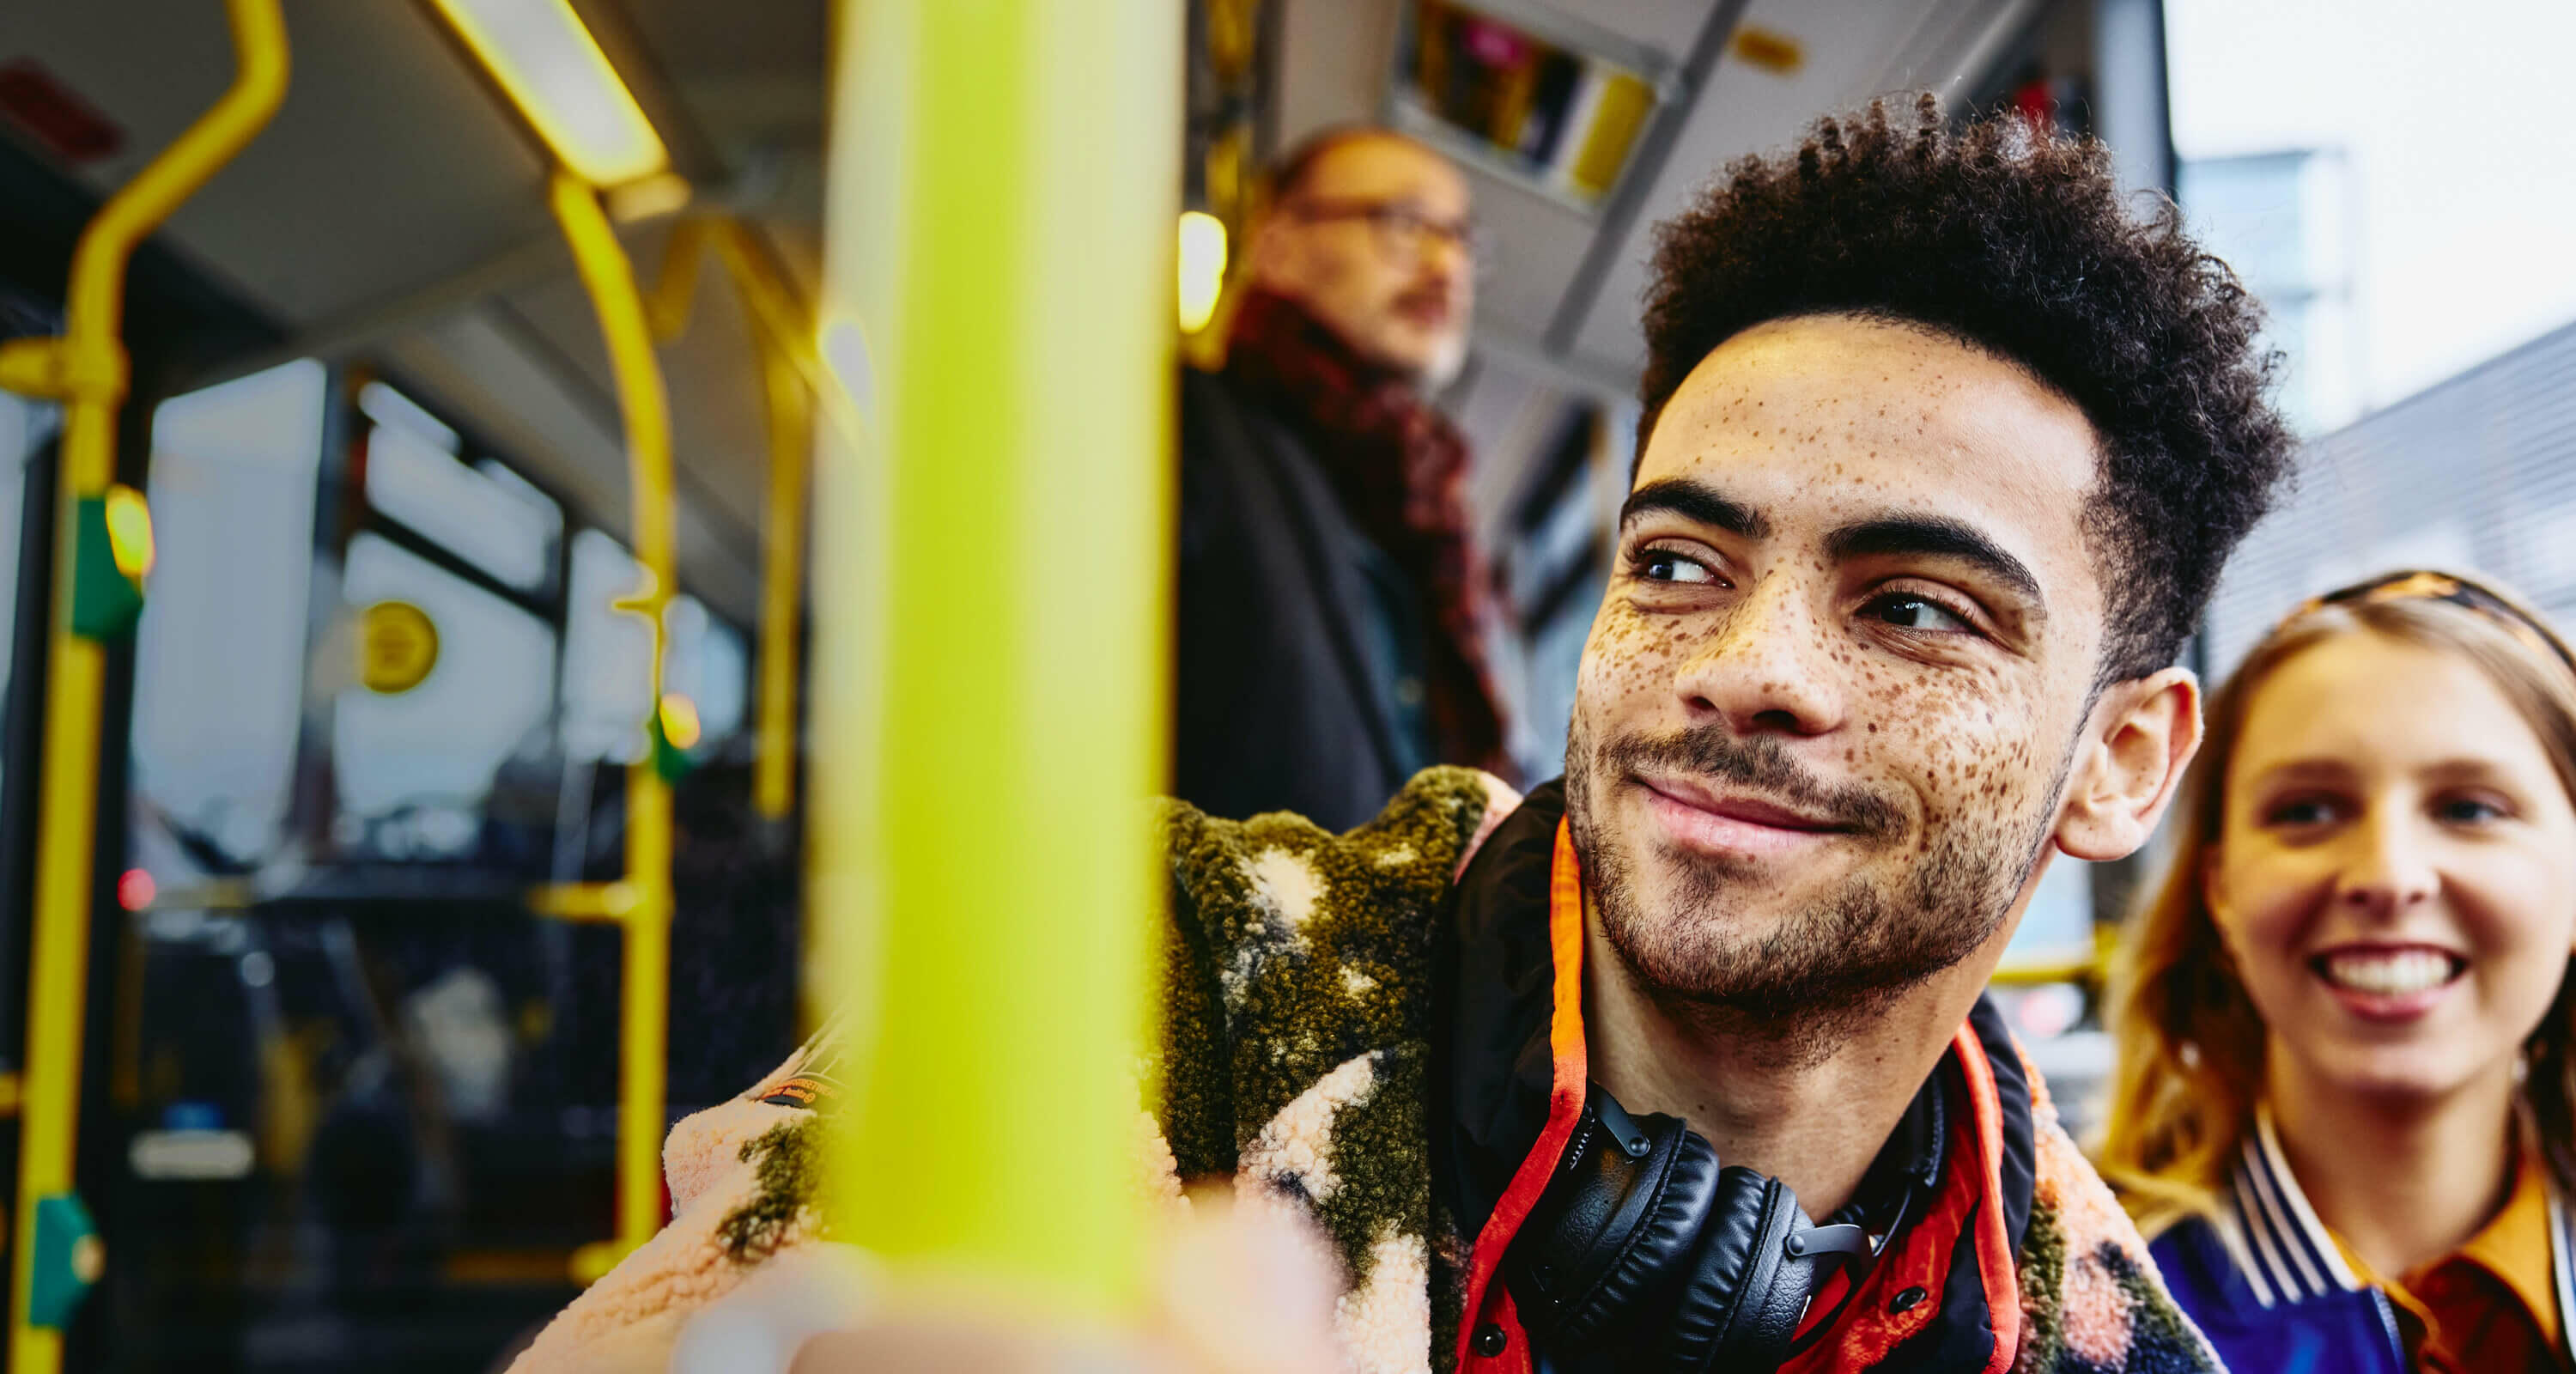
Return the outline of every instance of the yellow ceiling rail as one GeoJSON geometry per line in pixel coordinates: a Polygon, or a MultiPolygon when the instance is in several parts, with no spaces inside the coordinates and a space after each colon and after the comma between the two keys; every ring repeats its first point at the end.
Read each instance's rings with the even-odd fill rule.
{"type": "MultiPolygon", "coordinates": [[[[573,1257],[575,1278],[593,1280],[654,1234],[660,1224],[660,1153],[664,1133],[671,904],[672,813],[669,786],[655,762],[658,746],[627,771],[626,878],[602,892],[599,910],[576,910],[568,898],[563,916],[618,919],[624,933],[617,1155],[617,1231],[613,1240],[585,1247],[573,1257]],[[617,885],[626,889],[611,912],[606,899],[617,885]]],[[[635,554],[643,570],[643,586],[617,606],[646,616],[652,628],[650,702],[661,702],[666,606],[677,583],[669,410],[645,309],[630,263],[592,187],[560,170],[551,179],[550,202],[594,307],[615,375],[629,460],[635,554]]]]}
{"type": "Polygon", "coordinates": [[[832,1162],[837,1197],[856,1242],[899,1266],[971,1266],[1014,1286],[1013,1303],[1099,1313],[1131,1312],[1140,1289],[1141,1220],[1129,1178],[1156,882],[1148,798],[1164,786],[1177,161],[1184,18],[1179,0],[1030,4],[852,0],[837,11],[827,210],[826,347],[875,441],[834,430],[817,478],[813,722],[817,764],[808,779],[813,940],[855,1016],[854,1128],[832,1162]]]}
{"type": "Polygon", "coordinates": [[[812,352],[811,314],[765,256],[749,228],[736,219],[693,217],[674,225],[647,306],[656,337],[670,341],[686,330],[701,260],[712,244],[750,320],[764,386],[770,454],[759,643],[754,798],[758,813],[772,820],[785,818],[793,807],[799,626],[812,413],[808,386],[818,375],[799,365],[798,355],[812,352]]]}
{"type": "Polygon", "coordinates": [[[280,0],[226,0],[237,65],[234,82],[216,103],[101,208],[80,238],[70,269],[65,334],[58,340],[14,340],[0,359],[0,381],[60,397],[67,403],[56,508],[56,558],[46,697],[18,1201],[12,1261],[10,1368],[15,1374],[53,1374],[61,1365],[61,1325],[76,1304],[81,1286],[69,1277],[79,1237],[65,1228],[80,1209],[71,1192],[94,874],[96,786],[105,646],[73,632],[80,505],[102,500],[113,478],[116,412],[124,396],[128,363],[120,334],[126,268],[138,244],[261,131],[284,99],[290,64],[280,0]]]}
{"type": "Polygon", "coordinates": [[[747,226],[729,217],[690,216],[675,223],[647,306],[657,337],[668,341],[684,331],[691,312],[697,268],[705,250],[716,251],[751,317],[756,336],[776,347],[804,382],[817,411],[837,431],[843,443],[855,449],[868,441],[863,414],[823,358],[815,315],[747,226]]]}

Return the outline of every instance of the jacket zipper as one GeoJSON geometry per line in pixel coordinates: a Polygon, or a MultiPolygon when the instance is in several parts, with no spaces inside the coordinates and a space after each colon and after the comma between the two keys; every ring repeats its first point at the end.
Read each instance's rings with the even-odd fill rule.
{"type": "Polygon", "coordinates": [[[2408,1361],[2390,1301],[2382,1288],[2373,1285],[2369,1290],[2394,1362],[2394,1369],[2403,1370],[2408,1369],[2408,1361]]]}

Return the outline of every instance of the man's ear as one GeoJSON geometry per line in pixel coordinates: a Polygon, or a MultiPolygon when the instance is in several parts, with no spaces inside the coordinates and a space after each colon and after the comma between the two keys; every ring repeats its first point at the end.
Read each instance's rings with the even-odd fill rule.
{"type": "Polygon", "coordinates": [[[2144,678],[2116,684],[2103,693],[2070,776],[2055,835],[2057,846],[2072,857],[2093,862],[2125,858],[2143,845],[2173,797],[2201,738],[2200,687],[2190,670],[2174,666],[2144,678]]]}

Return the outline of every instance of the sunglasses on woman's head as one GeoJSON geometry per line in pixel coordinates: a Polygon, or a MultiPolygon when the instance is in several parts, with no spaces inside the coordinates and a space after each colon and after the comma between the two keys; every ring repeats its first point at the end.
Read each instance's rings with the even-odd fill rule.
{"type": "Polygon", "coordinates": [[[2405,600],[2431,600],[2462,606],[2495,622],[2534,649],[2543,650],[2576,673],[2576,656],[2554,632],[2494,590],[2458,575],[2419,569],[2392,572],[2319,595],[2302,604],[2288,619],[2294,620],[2329,605],[2366,605],[2405,600]]]}

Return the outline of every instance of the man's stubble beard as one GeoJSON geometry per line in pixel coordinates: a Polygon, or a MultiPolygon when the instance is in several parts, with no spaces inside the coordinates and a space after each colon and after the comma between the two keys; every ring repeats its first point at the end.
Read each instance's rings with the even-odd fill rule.
{"type": "Polygon", "coordinates": [[[1891,885],[1857,872],[1834,891],[1784,914],[1771,931],[1750,940],[1739,933],[1727,899],[1758,880],[1743,864],[1664,850],[1662,866],[1679,879],[1668,912],[1647,911],[1626,853],[1607,828],[1596,786],[1616,786],[1638,761],[1685,767],[1695,776],[1740,782],[1815,808],[1856,827],[1852,843],[1888,846],[1903,842],[1896,808],[1865,793],[1827,788],[1815,782],[1771,740],[1740,741],[1717,725],[1658,739],[1616,741],[1605,759],[1578,718],[1569,740],[1566,782],[1569,826],[1587,891],[1606,939],[1633,984],[1671,1018],[1735,1038],[1746,1050],[1787,1065],[1818,1062],[1906,992],[1970,956],[1994,935],[2044,855],[2052,809],[2075,753],[2070,740],[2042,806],[2017,816],[1955,821],[1924,841],[1906,880],[1891,885]]]}

